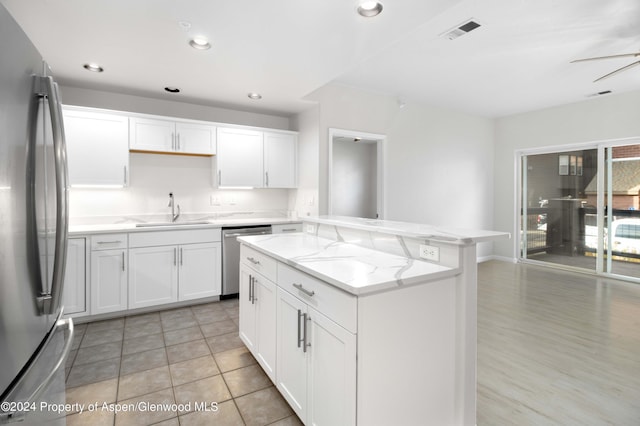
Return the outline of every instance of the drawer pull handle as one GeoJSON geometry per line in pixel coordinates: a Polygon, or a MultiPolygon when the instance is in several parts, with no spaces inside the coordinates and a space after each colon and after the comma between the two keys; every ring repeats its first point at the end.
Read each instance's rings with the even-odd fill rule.
{"type": "Polygon", "coordinates": [[[98,241],[95,243],[99,245],[108,244],[119,244],[123,242],[124,241],[118,240],[116,241],[98,241]]]}
{"type": "Polygon", "coordinates": [[[300,319],[303,315],[302,311],[299,309],[298,309],[297,328],[297,347],[300,348],[303,339],[301,337],[301,332],[300,319]]]}
{"type": "Polygon", "coordinates": [[[259,263],[261,262],[252,257],[248,257],[247,259],[252,263],[255,265],[261,264],[259,263]]]}
{"type": "Polygon", "coordinates": [[[310,317],[307,313],[303,313],[303,352],[306,353],[307,351],[307,347],[311,346],[311,345],[307,340],[307,321],[312,319],[310,317]]]}
{"type": "Polygon", "coordinates": [[[298,230],[295,228],[285,228],[280,231],[284,232],[295,232],[298,230]]]}
{"type": "Polygon", "coordinates": [[[304,288],[302,284],[293,283],[293,286],[304,293],[305,294],[311,297],[314,296],[315,292],[316,291],[311,291],[304,288]]]}

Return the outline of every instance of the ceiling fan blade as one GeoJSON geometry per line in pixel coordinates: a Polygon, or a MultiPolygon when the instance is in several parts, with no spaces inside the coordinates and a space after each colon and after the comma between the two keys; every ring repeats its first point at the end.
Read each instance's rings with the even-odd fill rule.
{"type": "Polygon", "coordinates": [[[640,60],[620,68],[601,77],[595,80],[594,79],[594,83],[610,77],[617,74],[636,66],[640,65],[640,60]]]}
{"type": "Polygon", "coordinates": [[[633,57],[638,57],[640,56],[640,52],[635,52],[637,53],[622,54],[605,56],[588,58],[573,60],[569,62],[572,63],[583,62],[588,61],[599,60],[616,58],[633,57]]]}

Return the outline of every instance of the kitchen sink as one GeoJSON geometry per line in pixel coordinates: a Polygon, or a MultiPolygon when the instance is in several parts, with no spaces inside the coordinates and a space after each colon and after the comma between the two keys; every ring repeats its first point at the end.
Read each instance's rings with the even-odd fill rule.
{"type": "Polygon", "coordinates": [[[200,225],[210,224],[208,221],[192,221],[190,222],[161,222],[143,223],[139,223],[134,226],[139,227],[152,227],[173,226],[177,226],[200,225]]]}

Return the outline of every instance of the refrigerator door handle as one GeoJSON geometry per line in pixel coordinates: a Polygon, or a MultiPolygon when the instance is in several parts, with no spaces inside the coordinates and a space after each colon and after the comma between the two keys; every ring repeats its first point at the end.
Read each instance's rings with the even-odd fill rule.
{"type": "Polygon", "coordinates": [[[60,306],[62,296],[68,238],[68,177],[66,151],[66,143],[64,133],[61,104],[57,85],[51,76],[42,78],[48,101],[52,127],[54,153],[56,200],[56,226],[55,249],[51,292],[40,297],[44,314],[55,314],[60,306]]]}
{"type": "MultiPolygon", "coordinates": [[[[74,338],[74,325],[71,317],[66,319],[59,319],[56,323],[56,328],[66,326],[68,331],[67,340],[63,349],[60,357],[53,368],[46,377],[31,394],[26,401],[15,405],[25,407],[27,411],[0,411],[0,424],[10,423],[23,421],[26,415],[30,413],[29,407],[33,405],[55,377],[59,369],[64,367],[66,359],[70,353],[74,338]]],[[[12,391],[6,395],[10,398],[15,387],[12,391]]],[[[51,335],[56,331],[52,330],[51,335]]],[[[16,387],[20,384],[18,383],[16,387]]]]}

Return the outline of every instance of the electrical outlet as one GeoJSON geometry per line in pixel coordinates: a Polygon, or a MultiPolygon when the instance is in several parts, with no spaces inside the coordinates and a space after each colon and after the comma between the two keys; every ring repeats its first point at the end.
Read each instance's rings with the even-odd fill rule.
{"type": "Polygon", "coordinates": [[[220,206],[221,204],[220,197],[215,195],[211,195],[210,198],[210,205],[213,206],[220,206]]]}
{"type": "Polygon", "coordinates": [[[439,247],[428,245],[420,244],[419,249],[419,254],[421,258],[432,261],[439,262],[440,252],[439,247]]]}
{"type": "Polygon", "coordinates": [[[311,224],[307,224],[306,228],[306,232],[312,234],[316,233],[315,232],[315,225],[311,224]]]}

